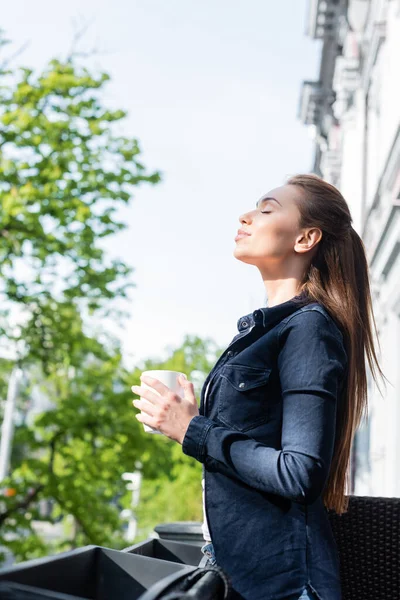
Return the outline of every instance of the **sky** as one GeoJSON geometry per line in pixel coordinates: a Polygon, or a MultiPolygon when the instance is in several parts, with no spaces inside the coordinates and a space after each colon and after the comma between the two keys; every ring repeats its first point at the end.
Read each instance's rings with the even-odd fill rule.
{"type": "Polygon", "coordinates": [[[135,286],[126,309],[130,312],[123,328],[114,329],[122,341],[126,363],[133,368],[147,358],[162,359],[182,343],[186,334],[210,338],[224,348],[237,332],[238,318],[266,304],[265,289],[258,270],[233,258],[239,215],[254,207],[257,200],[269,190],[284,183],[288,175],[312,170],[313,145],[310,133],[297,117],[302,80],[318,78],[320,44],[305,36],[308,0],[112,0],[69,0],[68,4],[45,0],[13,0],[2,13],[2,28],[13,43],[12,52],[24,47],[13,63],[40,69],[52,58],[68,55],[76,32],[87,29],[75,48],[92,56],[80,59],[89,66],[106,71],[111,77],[103,97],[104,104],[129,111],[121,133],[137,137],[142,149],[141,161],[148,169],[162,172],[162,184],[139,186],[129,207],[122,208],[119,215],[129,226],[107,243],[108,256],[122,258],[135,269],[132,276],[135,286]]]}

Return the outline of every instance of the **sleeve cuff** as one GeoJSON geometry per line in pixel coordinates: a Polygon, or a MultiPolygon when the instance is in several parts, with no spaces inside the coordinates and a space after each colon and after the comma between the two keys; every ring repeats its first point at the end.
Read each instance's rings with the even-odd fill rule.
{"type": "Polygon", "coordinates": [[[213,425],[213,421],[201,415],[197,415],[191,420],[182,443],[182,449],[183,453],[193,457],[200,462],[204,462],[206,455],[206,448],[205,444],[208,433],[210,429],[213,425]]]}

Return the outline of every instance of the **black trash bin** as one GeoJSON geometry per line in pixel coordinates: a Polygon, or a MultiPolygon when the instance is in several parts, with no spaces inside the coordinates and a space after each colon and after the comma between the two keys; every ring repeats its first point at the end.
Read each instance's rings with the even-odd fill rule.
{"type": "Polygon", "coordinates": [[[183,522],[162,523],[153,528],[159,538],[164,539],[189,543],[194,545],[201,546],[205,543],[204,540],[202,530],[202,525],[200,522],[192,521],[181,521],[183,522]]]}
{"type": "Polygon", "coordinates": [[[89,546],[82,548],[50,557],[24,562],[0,571],[0,599],[9,600],[41,599],[54,600],[137,600],[154,585],[166,577],[174,575],[185,575],[195,571],[194,567],[179,563],[95,546],[89,546]]]}
{"type": "Polygon", "coordinates": [[[123,551],[128,553],[140,555],[187,565],[198,566],[203,556],[200,545],[195,544],[188,542],[179,542],[166,539],[151,538],[124,549],[123,551]]]}

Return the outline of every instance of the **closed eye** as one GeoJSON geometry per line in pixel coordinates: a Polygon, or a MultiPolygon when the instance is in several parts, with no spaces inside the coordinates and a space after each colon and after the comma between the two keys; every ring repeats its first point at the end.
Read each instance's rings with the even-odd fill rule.
{"type": "Polygon", "coordinates": [[[269,214],[273,211],[259,211],[263,214],[269,214]]]}

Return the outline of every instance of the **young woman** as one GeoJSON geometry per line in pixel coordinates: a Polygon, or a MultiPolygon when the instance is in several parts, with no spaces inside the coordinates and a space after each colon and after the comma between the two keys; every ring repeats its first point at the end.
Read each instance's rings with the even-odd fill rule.
{"type": "Polygon", "coordinates": [[[149,401],[133,401],[134,405],[144,411],[136,416],[139,421],[159,429],[166,435],[182,444],[183,452],[204,463],[205,519],[203,552],[229,575],[238,597],[247,600],[341,600],[338,556],[326,509],[342,513],[348,508],[349,461],[353,437],[363,415],[367,413],[367,360],[375,381],[381,372],[374,346],[375,323],[372,311],[367,262],[363,243],[351,224],[352,220],[347,203],[336,188],[314,175],[298,175],[260,199],[255,208],[240,216],[241,227],[236,238],[235,258],[258,268],[267,292],[268,305],[238,319],[238,333],[220,357],[204,383],[199,411],[191,381],[181,381],[186,393],[182,399],[157,380],[143,376],[143,381],[155,389],[161,396],[136,385],[131,389],[149,401]]]}

